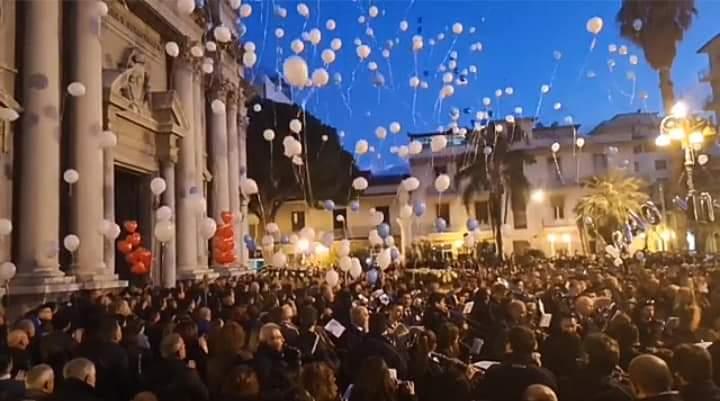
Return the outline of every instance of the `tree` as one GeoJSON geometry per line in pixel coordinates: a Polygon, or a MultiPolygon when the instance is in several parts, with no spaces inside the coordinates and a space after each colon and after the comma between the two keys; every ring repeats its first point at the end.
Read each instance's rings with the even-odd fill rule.
{"type": "Polygon", "coordinates": [[[352,179],[359,174],[351,154],[342,148],[335,128],[323,124],[319,119],[304,111],[298,106],[256,98],[248,103],[249,123],[247,134],[247,154],[248,176],[258,182],[260,203],[255,199],[251,200],[250,208],[265,221],[273,221],[279,209],[284,202],[291,199],[304,199],[310,206],[316,206],[326,200],[331,200],[339,204],[347,203],[351,190],[352,179]],[[303,149],[301,166],[294,164],[291,159],[284,155],[283,138],[291,135],[299,140],[303,149]],[[300,134],[293,134],[289,127],[292,119],[297,119],[302,122],[303,128],[300,134]],[[274,131],[274,139],[268,142],[264,137],[264,133],[268,128],[274,131]],[[255,108],[259,103],[261,110],[256,112],[255,108]]]}
{"type": "Polygon", "coordinates": [[[503,253],[502,224],[507,221],[508,201],[512,206],[512,210],[519,210],[525,207],[529,185],[528,181],[524,174],[524,163],[533,163],[534,159],[523,150],[513,149],[513,144],[525,138],[525,134],[519,125],[513,124],[490,123],[487,127],[472,133],[470,138],[471,148],[462,167],[458,171],[455,178],[460,183],[467,182],[463,189],[462,197],[465,207],[469,210],[476,195],[484,192],[488,193],[489,216],[496,246],[497,255],[502,259],[503,253]],[[503,126],[502,130],[497,127],[503,126]]]}
{"type": "Polygon", "coordinates": [[[697,13],[694,0],[623,0],[621,8],[617,15],[621,35],[634,43],[643,49],[645,58],[652,68],[658,72],[660,81],[660,88],[666,113],[669,113],[675,100],[671,71],[677,52],[677,46],[692,23],[694,17],[697,13]]]}
{"type": "Polygon", "coordinates": [[[580,199],[574,209],[576,216],[576,221],[581,233],[587,234],[584,229],[588,226],[587,222],[592,222],[596,230],[590,234],[599,234],[607,244],[612,244],[612,234],[616,231],[621,230],[628,221],[631,212],[640,214],[641,205],[650,198],[643,190],[646,185],[641,179],[631,176],[626,177],[616,172],[612,172],[602,177],[591,177],[584,184],[584,188],[590,192],[580,199]]]}

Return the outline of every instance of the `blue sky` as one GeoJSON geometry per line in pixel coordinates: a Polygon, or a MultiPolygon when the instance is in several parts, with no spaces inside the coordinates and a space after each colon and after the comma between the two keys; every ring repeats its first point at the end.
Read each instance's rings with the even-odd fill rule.
{"type": "MultiPolygon", "coordinates": [[[[335,37],[344,42],[335,62],[326,68],[332,78],[336,72],[343,76],[340,86],[331,80],[327,87],[294,93],[297,102],[307,101],[306,108],[325,122],[345,132],[343,143],[351,151],[358,139],[367,139],[377,152],[359,158],[360,166],[377,172],[398,170],[404,163],[389,152],[391,148],[408,142],[405,132],[429,132],[450,123],[449,113],[453,107],[463,110],[461,124],[469,126],[477,111],[484,110],[483,97],[492,98],[491,108],[498,117],[513,113],[517,107],[522,107],[524,116],[535,116],[542,98],[539,118],[543,123],[564,122],[569,115],[586,132],[599,122],[616,114],[640,110],[656,112],[662,109],[657,76],[644,61],[642,51],[619,37],[615,17],[621,1],[500,1],[464,1],[404,0],[390,1],[306,0],[311,15],[306,19],[297,13],[297,2],[265,1],[246,2],[253,6],[253,14],[244,20],[248,32],[243,39],[256,43],[260,67],[269,70],[282,69],[283,60],[292,54],[290,43],[315,27],[321,30],[322,39],[316,49],[307,41],[302,55],[312,71],[323,66],[320,54],[335,37]],[[437,72],[441,65],[447,66],[452,51],[457,51],[458,73],[472,65],[477,66],[477,74],[470,74],[466,86],[454,85],[455,94],[438,102],[444,74],[437,72]],[[377,126],[388,127],[394,120],[402,125],[401,135],[390,134],[384,141],[375,138],[377,126]],[[592,49],[593,35],[586,31],[586,21],[596,15],[605,21],[592,49]],[[373,49],[367,60],[361,63],[356,53],[355,38],[373,49]],[[376,74],[367,68],[374,61],[386,82],[380,89],[372,84],[376,74]],[[408,81],[417,72],[421,80],[427,81],[429,88],[413,90],[408,81]],[[628,55],[611,54],[607,48],[611,44],[628,46],[628,55]],[[412,50],[413,35],[423,36],[424,48],[415,54],[412,50]],[[511,87],[513,94],[495,98],[495,90],[511,87]],[[282,18],[272,11],[274,7],[285,7],[288,16],[282,18]],[[395,42],[387,59],[382,54],[389,40],[395,42]],[[463,24],[463,33],[455,36],[452,31],[455,23],[463,24]],[[551,85],[551,91],[543,97],[539,88],[544,84],[551,85]],[[328,18],[336,21],[336,30],[325,29],[328,18]],[[374,19],[369,16],[370,6],[376,6],[380,12],[374,19]],[[471,51],[471,44],[482,43],[482,51],[471,51]],[[281,40],[275,37],[277,27],[286,33],[281,40]],[[408,21],[409,29],[401,32],[400,23],[408,21]],[[630,55],[636,55],[640,63],[632,65],[630,55]],[[415,116],[413,120],[413,97],[416,92],[415,116]],[[612,71],[607,64],[614,59],[612,71]],[[372,29],[373,36],[368,36],[368,27],[372,29]],[[357,22],[362,15],[366,23],[357,22]],[[441,32],[446,38],[437,40],[441,32]],[[558,61],[556,51],[563,55],[558,61]]],[[[707,56],[695,53],[709,39],[720,32],[720,0],[697,1],[698,16],[680,47],[673,74],[677,93],[699,108],[709,94],[709,86],[698,81],[698,72],[708,67],[707,56]]]]}

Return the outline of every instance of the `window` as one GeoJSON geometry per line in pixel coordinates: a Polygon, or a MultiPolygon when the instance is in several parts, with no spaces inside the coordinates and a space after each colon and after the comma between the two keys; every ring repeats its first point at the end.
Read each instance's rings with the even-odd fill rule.
{"type": "Polygon", "coordinates": [[[447,224],[447,226],[450,226],[451,222],[450,221],[450,213],[449,204],[447,203],[436,204],[436,217],[439,218],[443,218],[447,224]]]}
{"type": "Polygon", "coordinates": [[[608,167],[608,162],[607,155],[603,154],[593,154],[593,166],[595,173],[602,173],[606,171],[608,167]]]}
{"type": "Polygon", "coordinates": [[[638,154],[643,153],[643,145],[641,144],[637,145],[636,144],[633,148],[633,152],[634,154],[638,154]]]}
{"type": "Polygon", "coordinates": [[[378,207],[375,207],[376,211],[384,213],[383,214],[384,218],[383,222],[390,225],[391,220],[390,215],[389,207],[387,206],[382,206],[378,207]]]}
{"type": "Polygon", "coordinates": [[[553,177],[555,180],[560,181],[562,180],[562,161],[561,157],[557,156],[551,156],[547,158],[548,174],[549,177],[553,177]]]}
{"type": "Polygon", "coordinates": [[[562,195],[554,195],[550,197],[550,201],[551,207],[553,211],[553,216],[554,220],[561,220],[565,218],[565,197],[562,195]]]}
{"type": "Polygon", "coordinates": [[[634,164],[634,169],[635,173],[639,173],[640,169],[640,167],[639,162],[635,161],[634,164]]]}
{"type": "Polygon", "coordinates": [[[655,170],[659,171],[663,170],[667,170],[667,161],[665,160],[655,160],[655,170]]]}
{"type": "Polygon", "coordinates": [[[438,176],[443,174],[447,174],[447,166],[445,165],[436,165],[438,166],[434,166],[434,169],[435,177],[439,177],[438,176]]]}
{"type": "Polygon", "coordinates": [[[515,229],[527,229],[527,213],[525,205],[513,205],[513,221],[515,229]]]}
{"type": "Polygon", "coordinates": [[[305,227],[305,215],[304,211],[293,211],[291,214],[291,227],[293,232],[296,232],[301,230],[301,229],[305,227]]]}
{"type": "Polygon", "coordinates": [[[343,231],[345,227],[345,223],[347,218],[347,213],[345,208],[340,208],[342,209],[337,209],[333,210],[333,229],[343,231]],[[342,216],[341,220],[339,222],[338,220],[338,216],[342,216]]]}
{"type": "Polygon", "coordinates": [[[489,201],[476,201],[475,204],[475,217],[477,221],[478,221],[480,225],[490,225],[489,212],[489,201]]]}

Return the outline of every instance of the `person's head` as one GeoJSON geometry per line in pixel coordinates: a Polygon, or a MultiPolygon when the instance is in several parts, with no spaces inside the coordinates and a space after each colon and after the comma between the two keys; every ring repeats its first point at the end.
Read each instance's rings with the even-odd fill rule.
{"type": "Polygon", "coordinates": [[[589,367],[602,374],[610,374],[619,363],[620,355],[620,350],[617,341],[607,335],[600,333],[595,333],[587,336],[584,341],[583,346],[588,359],[588,363],[589,367]]]}
{"type": "Polygon", "coordinates": [[[63,378],[66,380],[77,380],[85,383],[94,389],[96,382],[96,369],[93,362],[85,358],[77,358],[71,360],[64,365],[63,372],[63,378]]]}
{"type": "Polygon", "coordinates": [[[246,335],[245,331],[239,323],[232,321],[230,321],[226,324],[219,328],[217,335],[208,338],[212,338],[208,345],[211,353],[215,355],[235,355],[241,352],[245,348],[246,335]]]}
{"type": "Polygon", "coordinates": [[[26,350],[30,342],[28,334],[24,330],[18,329],[14,329],[8,333],[7,337],[7,341],[8,347],[21,350],[26,350]]]}
{"type": "Polygon", "coordinates": [[[191,320],[187,319],[181,321],[175,326],[174,331],[181,336],[186,344],[187,345],[197,342],[199,336],[197,324],[191,320]]]}
{"type": "Polygon", "coordinates": [[[511,328],[508,334],[508,338],[506,346],[508,351],[515,357],[530,357],[536,349],[537,345],[536,339],[534,333],[528,328],[524,326],[516,326],[511,328]]]}
{"type": "Polygon", "coordinates": [[[636,396],[641,399],[651,397],[671,390],[673,382],[672,376],[669,368],[665,361],[653,355],[648,354],[644,354],[634,358],[630,363],[628,371],[636,396]]]}
{"type": "Polygon", "coordinates": [[[525,303],[518,300],[514,300],[510,302],[508,307],[509,313],[513,321],[517,323],[523,323],[527,314],[527,309],[525,303]]]}
{"type": "Polygon", "coordinates": [[[2,352],[1,354],[0,352],[0,375],[9,375],[12,370],[13,366],[13,362],[12,357],[9,353],[2,352]]]}
{"type": "Polygon", "coordinates": [[[100,323],[98,330],[99,335],[102,340],[106,342],[120,343],[122,339],[122,329],[120,325],[116,319],[110,318],[104,318],[100,323]]]}
{"type": "Polygon", "coordinates": [[[228,306],[233,306],[235,303],[235,296],[233,291],[229,290],[223,293],[222,300],[223,305],[228,306]]]}
{"type": "Polygon", "coordinates": [[[458,350],[460,334],[459,327],[452,323],[445,323],[439,327],[437,334],[437,347],[440,352],[451,353],[447,356],[455,357],[458,350]]]}
{"type": "Polygon", "coordinates": [[[381,336],[386,334],[388,328],[388,324],[386,316],[382,313],[375,313],[370,316],[369,323],[369,334],[376,336],[381,336]]]}
{"type": "Polygon", "coordinates": [[[579,296],[575,302],[575,311],[578,316],[583,317],[588,317],[593,315],[594,311],[594,302],[592,298],[585,296],[579,296]]]}
{"type": "Polygon", "coordinates": [[[444,311],[447,307],[446,305],[445,296],[441,293],[436,291],[431,293],[428,299],[428,305],[432,306],[436,308],[444,311]]]}
{"type": "Polygon", "coordinates": [[[369,313],[367,308],[363,306],[356,306],[351,309],[351,321],[354,326],[361,328],[365,331],[368,331],[369,327],[368,328],[369,322],[369,313]]]}
{"type": "Polygon", "coordinates": [[[25,385],[27,389],[48,394],[52,394],[54,390],[54,384],[55,376],[52,367],[46,364],[40,364],[31,368],[27,373],[25,379],[25,385]]]}
{"type": "Polygon", "coordinates": [[[52,322],[54,313],[53,314],[53,309],[48,305],[44,305],[37,309],[37,316],[40,321],[45,322],[52,322]]]}
{"type": "Polygon", "coordinates": [[[263,344],[271,349],[279,352],[282,351],[284,344],[284,339],[280,328],[277,324],[273,323],[267,323],[261,327],[259,335],[259,339],[261,344],[263,344]]]}
{"type": "Polygon", "coordinates": [[[250,367],[241,365],[232,369],[223,381],[221,388],[221,395],[228,399],[248,399],[259,398],[260,392],[260,384],[256,372],[250,367]]]}
{"type": "Polygon", "coordinates": [[[132,315],[132,311],[128,302],[124,299],[120,299],[115,301],[110,305],[109,310],[111,314],[120,315],[118,316],[128,317],[132,315]]]}
{"type": "Polygon", "coordinates": [[[365,400],[369,401],[374,400],[381,401],[394,400],[395,384],[392,379],[388,367],[382,358],[376,356],[372,356],[367,358],[359,365],[350,398],[350,401],[365,400]]]}
{"type": "Polygon", "coordinates": [[[304,365],[302,369],[299,378],[299,382],[301,389],[307,393],[316,401],[334,401],[338,399],[338,389],[335,376],[333,370],[328,367],[325,363],[319,362],[304,365]]]}
{"type": "Polygon", "coordinates": [[[675,348],[673,355],[672,364],[676,379],[680,385],[695,384],[699,384],[711,381],[713,377],[713,367],[711,355],[706,349],[700,346],[691,344],[682,344],[675,348]]]}
{"type": "Polygon", "coordinates": [[[27,335],[28,339],[30,339],[30,340],[35,337],[36,330],[35,325],[31,320],[27,319],[22,319],[15,324],[15,328],[24,331],[27,335]]]}
{"type": "Polygon", "coordinates": [[[298,318],[300,327],[304,330],[309,330],[313,328],[317,324],[318,318],[318,312],[316,308],[312,306],[304,306],[299,312],[298,318]]]}
{"type": "Polygon", "coordinates": [[[286,322],[291,322],[294,316],[294,312],[293,308],[289,305],[288,304],[284,304],[281,308],[281,321],[285,323],[286,322]]]}
{"type": "Polygon", "coordinates": [[[186,347],[185,343],[180,335],[176,333],[172,333],[167,335],[162,339],[160,347],[161,355],[164,359],[169,360],[183,360],[187,357],[186,347]]]}
{"type": "Polygon", "coordinates": [[[199,321],[210,322],[212,319],[212,313],[210,308],[206,307],[202,307],[197,310],[197,318],[199,321]]]}
{"type": "Polygon", "coordinates": [[[525,389],[523,400],[526,401],[558,401],[557,395],[555,393],[550,387],[544,385],[538,384],[534,384],[525,389]]]}
{"type": "Polygon", "coordinates": [[[403,318],[404,314],[404,309],[403,305],[399,304],[394,304],[389,308],[388,312],[388,316],[391,323],[394,323],[401,322],[403,318]]]}
{"type": "Polygon", "coordinates": [[[557,326],[553,328],[558,332],[567,335],[575,335],[577,332],[577,321],[575,317],[571,315],[566,314],[562,314],[557,317],[557,326]]]}
{"type": "Polygon", "coordinates": [[[144,391],[137,394],[133,397],[132,401],[158,401],[157,397],[152,392],[144,391]]]}

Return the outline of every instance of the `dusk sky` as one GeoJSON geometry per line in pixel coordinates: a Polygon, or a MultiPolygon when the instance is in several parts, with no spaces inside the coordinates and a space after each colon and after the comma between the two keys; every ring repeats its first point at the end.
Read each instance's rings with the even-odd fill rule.
{"type": "MultiPolygon", "coordinates": [[[[431,132],[450,123],[450,112],[454,106],[462,111],[461,125],[470,127],[477,111],[484,110],[483,97],[492,98],[491,108],[497,117],[512,114],[518,106],[523,109],[522,116],[533,117],[542,98],[539,119],[545,124],[565,121],[569,115],[586,133],[598,123],[615,115],[639,110],[656,112],[662,109],[657,74],[645,63],[642,51],[619,37],[615,16],[620,7],[621,1],[406,1],[313,0],[305,2],[311,12],[307,19],[298,14],[296,2],[273,1],[249,2],[253,7],[253,14],[244,20],[248,31],[243,39],[256,43],[260,69],[282,71],[283,60],[292,54],[290,43],[315,27],[321,30],[322,38],[316,49],[308,40],[301,55],[312,70],[323,67],[321,52],[330,47],[331,39],[340,38],[343,43],[335,62],[329,65],[330,83],[324,88],[293,93],[297,104],[307,99],[306,108],[325,122],[345,132],[343,143],[350,152],[358,139],[367,139],[377,152],[359,158],[359,165],[377,172],[396,171],[405,163],[390,153],[390,147],[408,143],[406,132],[431,132]],[[457,72],[477,66],[477,74],[469,73],[467,86],[454,85],[455,94],[438,102],[444,74],[437,69],[447,67],[452,51],[457,51],[457,72]],[[605,23],[592,50],[593,35],[586,30],[586,21],[595,16],[601,17],[605,23]],[[400,134],[390,134],[383,142],[375,137],[377,126],[388,127],[395,120],[403,126],[400,134]],[[414,91],[409,82],[415,73],[429,85],[427,89],[418,88],[414,122],[412,116],[414,91]],[[362,63],[356,52],[356,38],[371,48],[371,55],[362,63]],[[377,73],[369,71],[369,62],[375,62],[386,83],[378,88],[372,84],[377,73]],[[424,48],[416,54],[412,50],[413,35],[423,36],[424,48]],[[610,44],[628,47],[627,55],[609,52],[610,44]],[[457,23],[463,24],[463,33],[455,36],[452,26],[457,23]],[[541,97],[540,87],[545,84],[552,86],[550,92],[541,97]],[[328,18],[336,21],[335,31],[325,28],[328,18]],[[386,60],[381,51],[389,48],[388,41],[395,42],[386,60]],[[276,14],[277,6],[288,10],[285,19],[276,14]],[[378,8],[379,14],[374,19],[369,16],[372,5],[378,8]],[[275,35],[277,27],[284,29],[284,38],[278,39],[275,35]],[[342,84],[335,84],[334,73],[342,74],[342,84]],[[404,32],[399,28],[404,19],[410,27],[404,32]],[[472,51],[471,46],[482,43],[482,51],[472,51]],[[499,88],[504,92],[498,102],[495,93],[499,88]],[[612,59],[616,65],[611,69],[608,61],[612,59]],[[505,88],[511,88],[512,96],[505,93],[505,88]],[[362,15],[366,21],[361,24],[358,20],[362,15]],[[441,32],[446,38],[437,40],[441,32]],[[639,64],[632,64],[636,55],[639,64]]],[[[697,73],[709,67],[707,57],[696,50],[720,31],[720,0],[697,1],[698,15],[680,47],[673,74],[677,94],[699,109],[709,95],[709,85],[699,82],[697,73]]]]}

